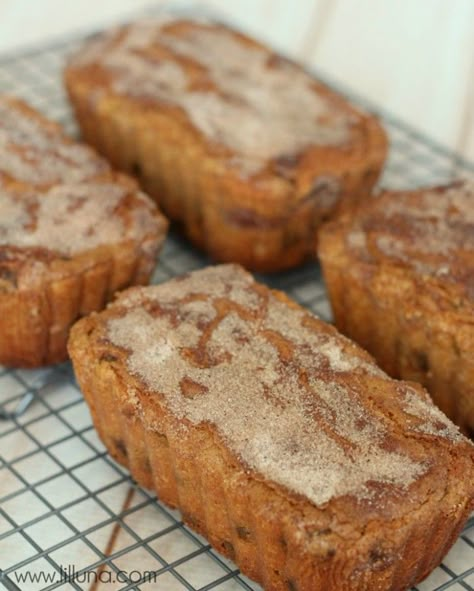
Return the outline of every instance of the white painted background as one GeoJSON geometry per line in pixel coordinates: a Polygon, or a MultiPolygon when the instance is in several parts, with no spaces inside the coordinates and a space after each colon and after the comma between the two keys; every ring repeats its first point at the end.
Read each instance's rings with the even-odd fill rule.
{"type": "MultiPolygon", "coordinates": [[[[276,47],[310,65],[402,118],[430,136],[474,161],[474,0],[201,0],[198,4],[211,6],[245,29],[269,42],[276,47]]],[[[43,42],[83,30],[90,30],[120,19],[150,5],[150,0],[0,0],[0,53],[43,42]]],[[[187,1],[174,3],[187,6],[196,2],[187,1]]]]}

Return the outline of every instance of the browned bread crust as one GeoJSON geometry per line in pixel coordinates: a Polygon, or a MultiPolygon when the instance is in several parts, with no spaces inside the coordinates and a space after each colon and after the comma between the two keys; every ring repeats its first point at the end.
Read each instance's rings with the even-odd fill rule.
{"type": "Polygon", "coordinates": [[[474,186],[472,182],[460,181],[448,186],[407,192],[387,192],[366,202],[353,220],[348,217],[329,224],[321,231],[319,252],[338,330],[354,339],[374,355],[381,366],[392,376],[418,381],[426,386],[438,406],[466,431],[474,432],[474,186]]]}
{"type": "Polygon", "coordinates": [[[418,385],[392,380],[378,368],[367,353],[279,292],[270,291],[234,264],[207,268],[157,286],[126,290],[104,311],[81,320],[71,330],[69,349],[78,381],[89,405],[96,428],[113,457],[128,467],[138,483],[156,490],[161,500],[181,510],[185,522],[207,537],[214,547],[237,562],[242,571],[262,584],[267,591],[403,591],[423,578],[437,565],[456,538],[474,503],[474,448],[430,401],[426,392],[418,385]]]}
{"type": "Polygon", "coordinates": [[[107,32],[91,40],[73,57],[65,71],[65,81],[83,136],[120,168],[137,175],[145,189],[154,197],[168,216],[183,225],[187,237],[217,260],[238,262],[254,270],[271,271],[292,267],[312,255],[316,226],[333,215],[340,203],[354,203],[369,191],[377,179],[386,155],[386,135],[375,117],[363,113],[297,66],[253,40],[224,26],[210,23],[169,19],[141,22],[107,32]]]}
{"type": "Polygon", "coordinates": [[[135,181],[121,174],[114,173],[106,162],[91,149],[66,137],[59,127],[17,99],[0,97],[0,364],[31,367],[63,361],[67,356],[66,344],[70,325],[81,316],[102,308],[116,290],[132,285],[147,283],[166,232],[167,223],[150,199],[139,191],[135,181]]]}

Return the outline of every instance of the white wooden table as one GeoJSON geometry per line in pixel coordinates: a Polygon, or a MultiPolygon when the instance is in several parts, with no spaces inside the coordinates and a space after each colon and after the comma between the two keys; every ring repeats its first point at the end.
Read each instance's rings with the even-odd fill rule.
{"type": "MultiPolygon", "coordinates": [[[[474,0],[204,0],[174,3],[209,5],[249,31],[290,55],[318,69],[327,76],[366,97],[413,125],[424,133],[474,161],[474,0]]],[[[48,41],[71,33],[100,27],[150,5],[150,0],[82,0],[66,2],[62,0],[0,0],[0,52],[48,41]]]]}

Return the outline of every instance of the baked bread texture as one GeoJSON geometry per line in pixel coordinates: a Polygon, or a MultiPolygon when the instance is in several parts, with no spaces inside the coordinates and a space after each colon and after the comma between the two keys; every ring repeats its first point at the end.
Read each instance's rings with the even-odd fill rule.
{"type": "Polygon", "coordinates": [[[6,365],[32,367],[59,362],[67,358],[67,339],[70,325],[81,316],[102,308],[116,290],[135,284],[147,283],[166,232],[167,222],[150,199],[138,190],[136,182],[122,174],[114,173],[108,164],[91,149],[66,137],[59,127],[17,99],[0,96],[0,363],[6,365]]]}
{"type": "Polygon", "coordinates": [[[436,404],[467,433],[474,434],[474,182],[458,181],[448,186],[403,192],[386,192],[367,201],[354,218],[345,217],[328,225],[321,231],[319,253],[337,325],[340,331],[352,338],[374,355],[380,366],[392,376],[417,381],[426,386],[436,404]]]}
{"type": "Polygon", "coordinates": [[[88,41],[70,61],[65,71],[65,82],[84,138],[106,156],[116,167],[135,174],[171,220],[178,222],[192,242],[218,260],[238,262],[254,270],[273,271],[291,267],[314,255],[315,231],[319,224],[333,215],[341,204],[354,204],[373,187],[386,156],[387,138],[376,118],[361,112],[298,66],[251,39],[220,24],[164,17],[111,30],[88,41]]]}
{"type": "Polygon", "coordinates": [[[73,327],[68,345],[76,375],[91,410],[95,426],[112,456],[130,469],[132,476],[143,486],[155,489],[162,501],[181,510],[185,522],[207,537],[215,548],[235,561],[243,572],[263,585],[267,591],[402,591],[428,575],[451,546],[474,504],[474,447],[434,405],[420,385],[390,379],[366,352],[280,293],[269,290],[236,265],[224,265],[204,269],[157,286],[127,289],[104,311],[82,319],[73,327]]]}

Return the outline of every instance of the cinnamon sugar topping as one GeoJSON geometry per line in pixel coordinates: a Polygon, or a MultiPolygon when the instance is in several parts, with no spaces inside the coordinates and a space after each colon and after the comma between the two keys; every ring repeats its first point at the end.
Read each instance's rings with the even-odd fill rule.
{"type": "Polygon", "coordinates": [[[349,141],[355,116],[337,108],[317,90],[315,81],[298,66],[271,53],[266,49],[252,42],[246,42],[236,33],[222,27],[195,22],[177,21],[169,18],[150,22],[139,22],[90,42],[71,63],[73,67],[92,65],[102,67],[112,78],[112,89],[119,94],[175,105],[183,109],[194,126],[211,141],[231,150],[239,156],[227,160],[246,174],[255,174],[268,160],[290,153],[296,153],[311,146],[340,146],[349,141]]]}
{"type": "Polygon", "coordinates": [[[45,121],[18,106],[15,100],[0,96],[0,177],[5,176],[10,179],[35,186],[47,186],[62,182],[69,182],[73,183],[88,179],[98,174],[109,170],[107,163],[87,147],[67,139],[56,125],[45,121]]]}
{"type": "Polygon", "coordinates": [[[465,180],[456,182],[449,186],[412,192],[386,193],[373,199],[366,209],[363,209],[347,237],[347,246],[365,257],[369,256],[377,259],[384,257],[411,267],[421,274],[434,275],[440,277],[461,277],[472,286],[468,291],[474,292],[474,271],[472,254],[474,250],[474,182],[465,180]]]}
{"type": "MultiPolygon", "coordinates": [[[[154,206],[148,198],[112,172],[108,164],[91,149],[67,138],[56,124],[47,120],[17,99],[0,95],[0,248],[13,250],[7,255],[19,260],[23,256],[18,249],[40,248],[55,254],[70,256],[107,244],[116,244],[126,240],[143,238],[164,228],[164,220],[156,215],[154,206]]],[[[34,261],[29,262],[30,275],[35,278],[34,261]]],[[[151,243],[143,242],[143,249],[154,247],[151,243]]]]}
{"type": "Polygon", "coordinates": [[[133,196],[137,207],[120,215],[118,210],[129,194],[126,188],[113,183],[83,183],[79,184],[59,185],[46,191],[12,192],[0,186],[0,247],[4,245],[12,247],[29,248],[39,247],[66,255],[73,255],[104,244],[115,244],[125,240],[140,237],[148,231],[152,231],[156,225],[148,200],[140,194],[133,196]]]}
{"type": "Polygon", "coordinates": [[[404,430],[393,428],[394,417],[373,411],[372,403],[383,407],[384,401],[375,385],[382,379],[387,388],[394,388],[390,404],[398,405],[402,416],[417,418],[412,434],[436,430],[439,437],[457,438],[459,432],[441,415],[434,418],[426,401],[418,401],[416,392],[404,392],[409,387],[391,380],[359,349],[308,313],[284,303],[270,291],[261,289],[246,272],[233,265],[212,267],[158,286],[129,291],[112,306],[118,312],[107,323],[108,337],[113,344],[128,351],[127,364],[129,371],[145,383],[148,388],[163,398],[163,402],[176,417],[194,424],[212,423],[233,452],[239,455],[248,467],[272,481],[306,497],[319,506],[342,495],[353,495],[362,499],[371,497],[374,483],[393,486],[404,491],[425,472],[430,461],[426,454],[422,460],[412,452],[404,430]],[[406,396],[399,396],[396,388],[401,388],[406,396]]]}

